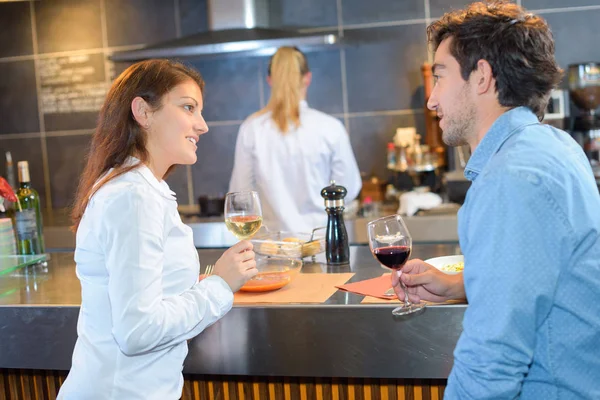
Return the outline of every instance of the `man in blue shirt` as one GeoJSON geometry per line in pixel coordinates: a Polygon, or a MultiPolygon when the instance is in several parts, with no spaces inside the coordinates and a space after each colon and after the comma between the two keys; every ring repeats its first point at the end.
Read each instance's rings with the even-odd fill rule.
{"type": "Polygon", "coordinates": [[[555,61],[553,36],[544,20],[511,3],[476,3],[463,10],[447,14],[428,28],[428,36],[435,49],[434,76],[436,83],[427,106],[438,113],[445,143],[454,146],[468,144],[473,152],[464,175],[473,182],[459,215],[459,240],[465,259],[464,275],[446,275],[419,260],[408,262],[400,276],[393,274],[393,283],[399,296],[403,296],[398,279],[407,284],[410,301],[467,298],[469,303],[463,322],[463,331],[454,353],[454,364],[445,393],[446,399],[600,399],[600,196],[590,165],[583,151],[567,133],[540,123],[550,91],[559,81],[562,73],[555,61]]]}

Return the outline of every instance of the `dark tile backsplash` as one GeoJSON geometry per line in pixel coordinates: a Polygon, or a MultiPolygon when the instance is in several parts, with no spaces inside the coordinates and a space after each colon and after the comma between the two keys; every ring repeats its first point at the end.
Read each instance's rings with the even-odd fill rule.
{"type": "Polygon", "coordinates": [[[566,7],[568,3],[568,7],[591,6],[595,6],[599,5],[598,0],[567,0],[569,1],[561,0],[521,0],[522,6],[526,8],[531,10],[535,10],[566,7]]]}
{"type": "Polygon", "coordinates": [[[176,193],[176,197],[179,204],[186,204],[189,202],[188,197],[189,192],[188,187],[188,183],[186,166],[177,166],[173,172],[168,176],[166,180],[171,190],[176,193]]]}
{"type": "Polygon", "coordinates": [[[131,45],[143,43],[148,44],[165,41],[176,37],[175,14],[175,3],[171,1],[157,0],[105,0],[108,41],[108,47],[131,45]]]}
{"type": "Polygon", "coordinates": [[[268,0],[270,7],[270,13],[269,17],[271,26],[284,28],[287,27],[326,27],[337,26],[338,22],[336,0],[268,0]]]}
{"type": "Polygon", "coordinates": [[[600,9],[596,10],[578,11],[563,13],[556,13],[542,14],[552,28],[555,41],[555,46],[556,57],[559,64],[563,69],[567,68],[568,64],[595,61],[600,63],[600,48],[597,41],[600,37],[600,24],[597,23],[600,17],[600,9]]]}
{"type": "MultiPolygon", "coordinates": [[[[44,0],[38,1],[0,3],[0,123],[0,174],[4,174],[4,151],[11,150],[15,160],[29,159],[33,182],[45,202],[47,188],[54,208],[63,208],[71,203],[99,107],[109,82],[130,64],[108,62],[105,57],[120,46],[149,44],[208,30],[207,0],[44,0]],[[89,97],[60,92],[61,83],[50,83],[44,71],[54,60],[81,67],[79,82],[88,85],[89,97]],[[49,111],[58,100],[69,103],[73,110],[49,111]],[[50,188],[45,187],[44,171],[50,178],[50,188]],[[40,107],[45,120],[39,123],[40,107]],[[33,58],[34,47],[41,56],[33,58]],[[38,67],[38,84],[34,61],[38,67]]],[[[361,170],[385,178],[385,148],[398,127],[414,126],[423,134],[423,91],[420,67],[428,58],[425,29],[427,21],[440,17],[446,11],[464,7],[470,0],[266,0],[270,7],[271,26],[286,28],[307,27],[319,30],[342,29],[347,45],[306,54],[314,77],[308,95],[309,106],[331,114],[348,125],[350,138],[361,170]]],[[[270,91],[265,79],[268,57],[238,57],[185,61],[199,69],[206,81],[204,114],[211,130],[200,138],[197,163],[191,168],[179,167],[167,180],[181,204],[188,204],[190,196],[188,182],[192,181],[194,203],[199,195],[226,193],[229,183],[239,122],[266,104],[270,91]]],[[[596,23],[600,18],[600,0],[520,0],[524,7],[539,11],[552,27],[556,41],[557,59],[563,68],[574,62],[600,61],[600,29],[596,23]],[[582,10],[568,8],[592,6],[582,10]]]]}
{"type": "MultiPolygon", "coordinates": [[[[312,81],[307,92],[307,101],[311,107],[327,113],[343,113],[343,98],[340,51],[338,50],[315,52],[305,54],[312,74],[312,81]]],[[[267,101],[270,91],[266,92],[265,101],[267,101]]],[[[266,75],[266,66],[268,63],[266,61],[264,70],[266,75]]],[[[262,81],[266,84],[265,80],[262,81]]]]}
{"type": "Polygon", "coordinates": [[[260,89],[259,72],[260,58],[256,57],[242,58],[219,59],[192,63],[201,73],[206,83],[205,88],[205,101],[203,115],[207,121],[216,121],[239,120],[243,119],[247,116],[260,108],[260,89]]]}
{"type": "Polygon", "coordinates": [[[33,47],[31,21],[30,4],[27,2],[15,2],[2,5],[0,16],[0,26],[2,30],[2,34],[0,34],[0,58],[4,57],[19,56],[33,53],[33,47]]]}
{"type": "Polygon", "coordinates": [[[98,115],[97,112],[75,112],[68,114],[48,114],[44,115],[45,126],[47,131],[81,130],[91,130],[95,127],[98,115]]]}
{"type": "Polygon", "coordinates": [[[38,47],[40,53],[48,53],[99,48],[103,48],[101,21],[101,9],[100,0],[53,0],[49,1],[34,1],[38,47]]]}
{"type": "Polygon", "coordinates": [[[372,41],[358,46],[349,46],[346,50],[346,63],[348,95],[348,107],[350,112],[370,112],[416,108],[421,108],[423,104],[421,69],[422,63],[427,60],[426,39],[424,34],[425,23],[394,27],[369,29],[370,32],[349,31],[347,35],[370,35],[372,41]]]}
{"type": "Polygon", "coordinates": [[[228,190],[229,182],[233,166],[235,146],[239,125],[213,126],[209,126],[209,132],[201,136],[198,143],[198,160],[192,167],[192,173],[194,189],[194,197],[196,203],[198,195],[212,195],[225,194],[228,190]]]}
{"type": "Polygon", "coordinates": [[[24,61],[4,62],[0,62],[0,134],[15,133],[24,133],[37,132],[40,130],[36,86],[34,60],[22,60],[24,61]]]}
{"type": "Polygon", "coordinates": [[[429,0],[430,6],[430,16],[433,18],[438,18],[444,14],[444,13],[463,8],[465,6],[473,2],[474,1],[468,0],[429,0]]]}
{"type": "Polygon", "coordinates": [[[48,160],[50,176],[51,192],[52,200],[54,208],[62,208],[71,206],[78,186],[79,177],[83,170],[85,157],[86,157],[91,139],[91,135],[79,135],[75,136],[64,136],[50,137],[46,138],[46,144],[48,152],[48,160]]]}
{"type": "Polygon", "coordinates": [[[425,18],[425,2],[422,0],[372,0],[368,1],[362,0],[343,0],[343,24],[359,24],[374,23],[425,18]]]}
{"type": "Polygon", "coordinates": [[[97,116],[95,103],[98,108],[103,101],[103,96],[107,87],[105,65],[105,57],[103,53],[94,53],[75,57],[51,57],[44,59],[44,66],[41,71],[51,70],[60,65],[58,72],[43,72],[41,81],[43,110],[46,131],[59,131],[89,129],[95,128],[97,116]],[[66,83],[58,78],[62,74],[71,74],[70,79],[66,83]],[[65,98],[65,92],[70,92],[71,98],[65,98]],[[72,84],[74,79],[78,85],[72,84]]]}
{"type": "Polygon", "coordinates": [[[209,27],[208,25],[207,4],[207,0],[179,0],[179,5],[180,27],[182,35],[188,35],[208,31],[209,27]]]}

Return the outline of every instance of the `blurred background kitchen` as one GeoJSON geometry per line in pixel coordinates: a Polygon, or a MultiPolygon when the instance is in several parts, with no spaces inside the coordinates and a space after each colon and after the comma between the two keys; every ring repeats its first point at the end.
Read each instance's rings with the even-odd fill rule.
{"type": "MultiPolygon", "coordinates": [[[[196,54],[199,50],[182,50],[191,56],[182,59],[199,70],[206,81],[206,106],[203,112],[211,131],[199,139],[197,164],[179,168],[168,180],[187,219],[196,225],[219,223],[220,233],[199,234],[196,245],[211,247],[235,240],[227,234],[219,214],[232,170],[235,141],[241,120],[266,104],[270,90],[265,80],[271,45],[297,45],[306,52],[314,78],[307,99],[310,106],[339,118],[347,128],[364,181],[360,204],[352,204],[347,219],[350,231],[363,231],[353,226],[355,220],[370,219],[384,212],[396,212],[399,194],[423,185],[416,197],[406,199],[409,214],[435,206],[408,222],[417,241],[456,241],[456,211],[468,187],[461,170],[469,156],[468,151],[447,150],[441,142],[437,123],[424,107],[430,84],[425,63],[431,61],[424,28],[444,12],[471,3],[465,0],[237,0],[238,7],[219,7],[216,0],[47,0],[39,1],[0,1],[0,176],[6,176],[5,152],[10,151],[14,162],[28,160],[32,186],[38,190],[45,213],[46,248],[71,247],[72,239],[62,244],[52,244],[53,227],[68,224],[65,211],[71,204],[98,112],[111,81],[135,59],[160,56],[180,57],[181,43],[166,45],[162,43],[200,33],[211,33],[209,39],[185,39],[186,44],[217,39],[219,30],[261,25],[274,29],[302,29],[303,39],[274,35],[280,41],[268,42],[251,52],[231,53],[232,45],[208,46],[220,54],[196,54]],[[443,205],[421,196],[428,190],[438,193],[443,205]],[[247,11],[244,17],[231,11],[238,8],[247,11]],[[155,50],[140,53],[148,45],[155,50]],[[204,205],[201,219],[199,203],[204,205]]],[[[555,34],[557,59],[567,73],[568,65],[600,60],[600,0],[517,0],[519,4],[545,17],[555,34]]],[[[600,74],[594,65],[573,68],[572,89],[582,89],[569,95],[569,78],[564,78],[561,91],[555,92],[547,121],[570,130],[596,161],[597,127],[595,113],[599,99],[600,74]],[[583,100],[573,103],[578,93],[583,100]]],[[[362,240],[352,234],[354,243],[362,240]]]]}

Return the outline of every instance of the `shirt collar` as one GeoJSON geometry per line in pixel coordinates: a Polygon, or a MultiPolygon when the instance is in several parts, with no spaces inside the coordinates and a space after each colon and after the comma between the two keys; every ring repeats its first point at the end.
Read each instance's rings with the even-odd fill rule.
{"type": "Polygon", "coordinates": [[[523,107],[517,107],[506,112],[497,118],[476,148],[469,160],[466,166],[464,174],[468,180],[474,181],[493,156],[500,148],[507,139],[527,125],[539,124],[538,118],[529,108],[523,107]]]}
{"type": "Polygon", "coordinates": [[[138,173],[154,188],[164,197],[170,200],[176,200],[176,195],[169,187],[167,183],[163,180],[158,180],[149,168],[138,159],[136,157],[130,156],[124,163],[125,166],[133,165],[137,164],[139,166],[134,170],[138,173]]]}
{"type": "Polygon", "coordinates": [[[300,103],[300,107],[303,108],[308,108],[308,104],[306,100],[301,100],[300,103]]]}

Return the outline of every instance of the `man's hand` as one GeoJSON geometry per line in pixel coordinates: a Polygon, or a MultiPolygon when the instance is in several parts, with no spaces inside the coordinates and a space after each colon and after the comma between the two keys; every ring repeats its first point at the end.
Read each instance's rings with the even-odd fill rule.
{"type": "Polygon", "coordinates": [[[409,299],[412,303],[419,303],[421,300],[435,302],[442,302],[453,299],[465,299],[465,295],[463,279],[462,273],[454,275],[445,274],[434,267],[418,259],[408,261],[401,271],[394,271],[391,275],[392,285],[399,299],[404,299],[404,292],[400,283],[400,279],[406,285],[409,299]]]}

